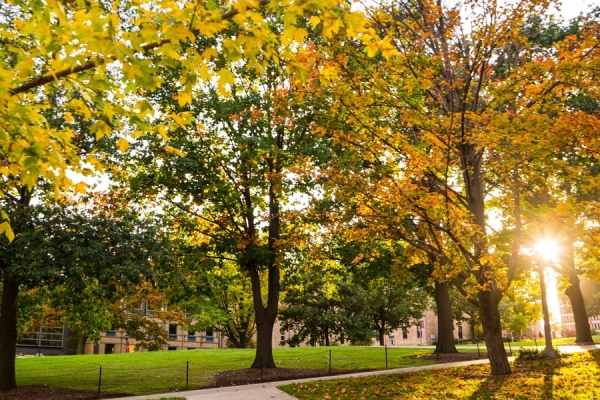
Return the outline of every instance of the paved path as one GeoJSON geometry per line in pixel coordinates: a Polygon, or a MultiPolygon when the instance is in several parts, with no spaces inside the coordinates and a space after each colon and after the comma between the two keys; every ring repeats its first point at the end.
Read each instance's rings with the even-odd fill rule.
{"type": "MultiPolygon", "coordinates": [[[[285,381],[271,382],[233,387],[227,387],[172,393],[140,396],[121,398],[112,400],[139,400],[156,399],[172,397],[184,397],[188,400],[266,400],[274,399],[277,400],[294,400],[295,398],[281,391],[276,387],[294,383],[301,383],[319,380],[341,379],[348,378],[403,373],[426,370],[489,363],[487,359],[475,360],[459,362],[404,368],[372,371],[352,374],[301,379],[285,381]]],[[[569,353],[581,352],[591,350],[600,349],[600,345],[582,346],[566,345],[564,346],[558,346],[560,350],[569,353]]],[[[509,360],[514,359],[509,356],[509,360]]]]}

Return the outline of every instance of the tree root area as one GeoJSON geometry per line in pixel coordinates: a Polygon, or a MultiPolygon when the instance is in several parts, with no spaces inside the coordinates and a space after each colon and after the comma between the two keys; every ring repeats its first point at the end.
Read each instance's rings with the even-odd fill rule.
{"type": "Polygon", "coordinates": [[[23,386],[7,391],[0,391],[0,400],[29,400],[33,399],[56,400],[91,400],[113,398],[129,396],[132,394],[122,393],[103,393],[99,394],[95,391],[77,390],[65,388],[40,386],[23,386]]]}

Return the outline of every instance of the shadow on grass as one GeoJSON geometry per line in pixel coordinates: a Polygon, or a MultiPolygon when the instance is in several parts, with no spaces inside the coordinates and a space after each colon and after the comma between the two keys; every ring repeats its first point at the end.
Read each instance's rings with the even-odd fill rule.
{"type": "MultiPolygon", "coordinates": [[[[561,358],[556,359],[551,359],[520,361],[515,361],[512,366],[512,375],[495,377],[487,375],[476,390],[467,398],[470,400],[487,399],[500,397],[507,395],[511,397],[523,396],[527,396],[526,392],[514,393],[515,389],[524,391],[527,389],[523,384],[523,380],[532,377],[543,377],[543,385],[535,396],[528,397],[537,397],[545,399],[554,399],[554,389],[553,378],[556,374],[562,363],[561,358]]],[[[600,362],[600,352],[598,352],[597,362],[600,362]]]]}

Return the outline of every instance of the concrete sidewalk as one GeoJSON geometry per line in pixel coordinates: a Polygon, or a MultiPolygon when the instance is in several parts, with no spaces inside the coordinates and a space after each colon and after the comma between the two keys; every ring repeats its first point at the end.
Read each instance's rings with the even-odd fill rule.
{"type": "MultiPolygon", "coordinates": [[[[281,391],[276,387],[296,383],[301,383],[320,380],[341,379],[370,376],[407,373],[419,371],[490,363],[486,358],[481,360],[475,360],[459,362],[404,368],[372,371],[359,373],[352,373],[343,375],[329,376],[283,381],[271,382],[233,387],[225,387],[182,392],[129,397],[112,400],[137,400],[156,399],[174,397],[184,397],[188,400],[265,400],[273,399],[278,400],[294,400],[295,398],[281,391]]],[[[600,345],[582,346],[566,345],[557,347],[566,353],[573,353],[586,351],[600,349],[600,345]]],[[[508,358],[513,361],[513,356],[508,358]]]]}

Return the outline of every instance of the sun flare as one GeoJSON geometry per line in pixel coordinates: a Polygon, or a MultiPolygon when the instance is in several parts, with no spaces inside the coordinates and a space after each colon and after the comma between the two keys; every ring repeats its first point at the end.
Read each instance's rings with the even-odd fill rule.
{"type": "Polygon", "coordinates": [[[536,253],[542,257],[547,260],[555,260],[560,252],[559,246],[554,242],[547,240],[543,240],[534,245],[534,249],[536,253]]]}

